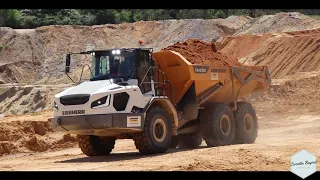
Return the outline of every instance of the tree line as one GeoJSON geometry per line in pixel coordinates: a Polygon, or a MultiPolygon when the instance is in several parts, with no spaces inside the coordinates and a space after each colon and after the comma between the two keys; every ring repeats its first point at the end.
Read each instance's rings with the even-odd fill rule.
{"type": "Polygon", "coordinates": [[[117,24],[126,22],[130,23],[140,21],[160,20],[177,19],[194,19],[199,18],[203,19],[226,18],[232,15],[242,15],[255,17],[283,12],[299,12],[308,15],[320,15],[320,9],[0,9],[0,27],[23,28],[35,28],[40,26],[53,25],[89,25],[112,24],[117,24]]]}

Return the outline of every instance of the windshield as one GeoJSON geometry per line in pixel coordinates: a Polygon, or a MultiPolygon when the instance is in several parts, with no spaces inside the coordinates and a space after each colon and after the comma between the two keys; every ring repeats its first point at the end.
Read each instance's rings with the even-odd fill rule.
{"type": "Polygon", "coordinates": [[[119,55],[114,55],[109,52],[103,52],[105,53],[96,54],[92,56],[92,63],[91,67],[92,73],[91,79],[92,78],[99,76],[107,75],[111,78],[121,78],[128,79],[131,75],[133,71],[133,53],[131,52],[123,52],[119,55]]]}

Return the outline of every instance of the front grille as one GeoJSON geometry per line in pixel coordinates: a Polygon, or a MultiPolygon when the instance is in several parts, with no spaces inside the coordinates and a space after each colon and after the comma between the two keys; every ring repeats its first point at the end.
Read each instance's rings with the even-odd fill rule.
{"type": "Polygon", "coordinates": [[[79,105],[84,104],[89,101],[90,95],[91,94],[76,94],[72,95],[68,95],[60,97],[60,103],[64,105],[79,105]]]}

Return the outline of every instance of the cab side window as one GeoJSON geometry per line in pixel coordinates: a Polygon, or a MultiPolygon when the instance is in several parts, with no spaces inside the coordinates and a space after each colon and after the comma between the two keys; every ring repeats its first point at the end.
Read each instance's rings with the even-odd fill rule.
{"type": "Polygon", "coordinates": [[[151,66],[150,62],[149,61],[149,55],[145,52],[141,51],[139,56],[138,57],[139,62],[137,67],[138,69],[138,80],[139,86],[142,81],[145,82],[149,82],[147,83],[143,83],[140,88],[141,88],[142,93],[146,93],[152,90],[150,81],[151,81],[150,75],[150,71],[147,76],[145,76],[151,66]],[[144,79],[142,78],[146,77],[144,79]]]}

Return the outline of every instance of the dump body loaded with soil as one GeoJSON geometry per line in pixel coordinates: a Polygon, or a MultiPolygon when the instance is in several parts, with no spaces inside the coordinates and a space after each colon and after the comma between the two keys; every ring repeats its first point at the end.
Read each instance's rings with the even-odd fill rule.
{"type": "MultiPolygon", "coordinates": [[[[91,54],[93,58],[91,69],[92,76],[90,80],[83,82],[60,93],[55,96],[53,125],[54,131],[63,131],[70,134],[78,134],[79,146],[84,154],[91,156],[110,154],[115,144],[116,139],[133,139],[136,147],[143,154],[163,153],[169,148],[180,146],[190,148],[198,148],[203,138],[208,146],[221,146],[236,143],[254,143],[258,132],[258,124],[255,111],[251,104],[239,99],[245,99],[252,91],[263,91],[267,89],[271,81],[267,67],[259,67],[249,68],[233,66],[211,66],[203,64],[192,64],[180,54],[174,51],[166,50],[152,53],[152,49],[132,48],[128,49],[115,49],[84,52],[80,54],[91,54]]],[[[67,55],[66,72],[69,72],[70,64],[70,55],[67,55]]]]}

